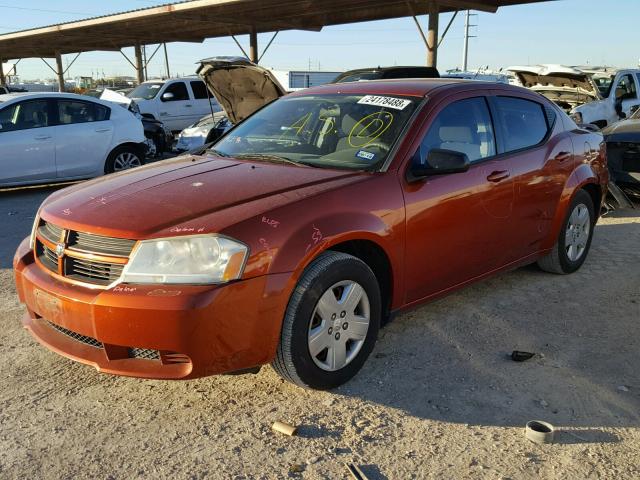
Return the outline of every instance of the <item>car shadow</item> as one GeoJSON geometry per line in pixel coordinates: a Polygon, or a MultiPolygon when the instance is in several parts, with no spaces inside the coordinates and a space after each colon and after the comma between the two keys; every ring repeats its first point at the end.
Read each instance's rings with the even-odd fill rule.
{"type": "Polygon", "coordinates": [[[15,251],[22,240],[30,234],[35,216],[40,205],[45,198],[55,191],[68,185],[50,185],[39,187],[12,188],[11,190],[0,190],[0,225],[2,225],[2,235],[0,235],[0,268],[10,268],[12,264],[12,259],[15,251]]]}
{"type": "Polygon", "coordinates": [[[545,420],[559,427],[587,428],[574,434],[561,434],[564,443],[617,442],[616,436],[597,430],[606,427],[640,426],[640,376],[637,369],[640,346],[640,248],[640,210],[618,216],[618,221],[597,226],[591,252],[583,267],[573,275],[554,275],[543,272],[534,265],[499,275],[461,290],[445,298],[399,316],[381,330],[376,348],[357,377],[335,392],[402,410],[413,416],[472,425],[522,426],[531,419],[545,420]],[[513,350],[536,353],[530,360],[517,362],[510,359],[513,350]]]}

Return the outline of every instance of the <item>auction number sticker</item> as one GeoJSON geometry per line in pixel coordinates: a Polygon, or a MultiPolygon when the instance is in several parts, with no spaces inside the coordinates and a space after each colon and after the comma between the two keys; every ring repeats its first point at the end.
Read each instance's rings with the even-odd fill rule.
{"type": "Polygon", "coordinates": [[[371,95],[366,95],[356,103],[363,104],[374,105],[376,106],[394,108],[392,109],[402,110],[412,103],[411,100],[402,99],[398,98],[383,96],[371,95]]]}

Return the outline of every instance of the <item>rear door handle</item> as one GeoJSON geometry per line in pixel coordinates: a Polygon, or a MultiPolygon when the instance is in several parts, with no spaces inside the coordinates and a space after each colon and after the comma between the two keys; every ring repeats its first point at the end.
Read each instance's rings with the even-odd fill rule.
{"type": "Polygon", "coordinates": [[[192,105],[190,104],[186,104],[185,107],[192,107],[192,105]]]}
{"type": "Polygon", "coordinates": [[[554,157],[555,160],[559,162],[563,162],[571,158],[572,157],[572,153],[571,152],[561,151],[554,157]]]}
{"type": "Polygon", "coordinates": [[[45,140],[53,138],[49,135],[41,135],[33,137],[37,140],[45,140]]]}
{"type": "Polygon", "coordinates": [[[101,128],[99,129],[95,129],[95,131],[100,133],[104,132],[108,132],[112,130],[109,128],[101,128]]]}
{"type": "Polygon", "coordinates": [[[503,170],[501,171],[495,171],[490,174],[487,176],[487,180],[491,182],[498,182],[509,177],[510,175],[509,171],[503,170]]]}

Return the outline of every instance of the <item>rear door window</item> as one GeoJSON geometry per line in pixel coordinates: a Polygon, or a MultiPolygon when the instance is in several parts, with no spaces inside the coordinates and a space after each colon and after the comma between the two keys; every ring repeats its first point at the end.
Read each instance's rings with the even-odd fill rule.
{"type": "Polygon", "coordinates": [[[499,96],[494,98],[496,110],[496,124],[502,134],[503,148],[506,153],[536,146],[545,139],[550,129],[547,113],[540,103],[516,97],[499,96]]]}
{"type": "Polygon", "coordinates": [[[59,124],[63,125],[103,121],[109,119],[110,111],[107,107],[90,102],[71,100],[57,100],[59,124]]]}
{"type": "Polygon", "coordinates": [[[453,102],[442,110],[435,118],[421,144],[419,159],[424,163],[431,149],[441,149],[450,150],[466,154],[470,162],[477,162],[496,154],[494,131],[487,103],[484,97],[474,97],[453,102]]]}
{"type": "Polygon", "coordinates": [[[191,88],[195,99],[206,99],[208,98],[207,91],[206,87],[203,81],[192,81],[191,83],[190,81],[191,88]]]}

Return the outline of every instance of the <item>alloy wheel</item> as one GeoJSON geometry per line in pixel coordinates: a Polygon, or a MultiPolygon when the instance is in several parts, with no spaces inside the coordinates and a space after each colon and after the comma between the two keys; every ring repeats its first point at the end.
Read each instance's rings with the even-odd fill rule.
{"type": "Polygon", "coordinates": [[[140,158],[136,154],[129,152],[122,152],[115,157],[114,162],[114,171],[121,171],[140,166],[142,165],[140,158]]]}

